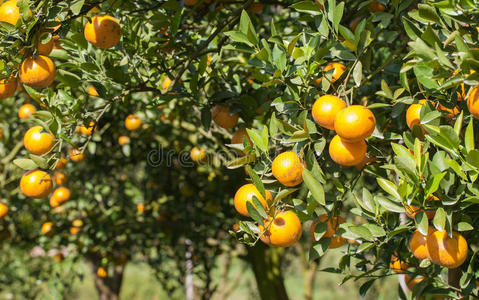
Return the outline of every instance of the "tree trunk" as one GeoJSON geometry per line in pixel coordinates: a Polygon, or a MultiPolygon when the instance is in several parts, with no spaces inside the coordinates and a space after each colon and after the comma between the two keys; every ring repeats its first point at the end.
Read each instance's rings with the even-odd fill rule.
{"type": "Polygon", "coordinates": [[[261,299],[265,300],[269,300],[273,299],[278,300],[289,300],[284,284],[284,280],[282,275],[281,266],[282,259],[284,255],[284,249],[282,248],[269,247],[261,243],[257,243],[254,247],[249,247],[248,250],[247,259],[250,263],[253,269],[261,299]]]}
{"type": "Polygon", "coordinates": [[[99,277],[97,274],[98,267],[100,266],[98,259],[92,258],[88,258],[88,264],[94,277],[94,283],[98,293],[100,300],[119,300],[120,291],[123,279],[124,265],[118,265],[114,266],[113,270],[114,270],[113,274],[107,274],[107,277],[99,277]]]}
{"type": "Polygon", "coordinates": [[[307,300],[313,300],[314,283],[316,278],[317,270],[319,266],[319,263],[312,261],[311,263],[310,261],[310,266],[305,270],[304,277],[304,299],[307,300]]]}

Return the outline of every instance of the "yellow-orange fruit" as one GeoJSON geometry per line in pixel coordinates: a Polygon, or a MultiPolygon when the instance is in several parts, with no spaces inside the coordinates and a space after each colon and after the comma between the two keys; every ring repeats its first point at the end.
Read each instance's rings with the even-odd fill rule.
{"type": "Polygon", "coordinates": [[[53,181],[54,181],[56,185],[66,185],[68,181],[68,176],[64,173],[60,171],[56,171],[53,176],[53,181]]]}
{"type": "Polygon", "coordinates": [[[54,198],[58,204],[62,204],[70,199],[71,194],[69,189],[65,187],[57,187],[59,188],[55,189],[51,197],[52,198],[54,198]]]}
{"type": "Polygon", "coordinates": [[[55,169],[60,170],[65,168],[67,163],[67,160],[63,157],[61,157],[57,162],[56,167],[55,165],[55,169]]]}
{"type": "Polygon", "coordinates": [[[42,234],[48,235],[47,234],[51,233],[51,232],[53,228],[53,223],[51,222],[46,222],[42,224],[41,230],[42,234]]]}
{"type": "Polygon", "coordinates": [[[130,143],[130,138],[127,136],[120,136],[118,139],[118,141],[119,145],[123,146],[130,143]]]}
{"type": "Polygon", "coordinates": [[[76,149],[70,149],[69,152],[69,158],[74,162],[79,162],[84,160],[85,156],[80,150],[75,148],[76,149]]]}
{"type": "Polygon", "coordinates": [[[139,203],[141,204],[137,204],[137,210],[139,213],[143,213],[144,211],[145,206],[144,205],[143,203],[139,203]]]}
{"type": "Polygon", "coordinates": [[[54,40],[55,39],[51,38],[45,43],[41,43],[43,42],[39,38],[37,42],[37,50],[39,55],[49,56],[52,51],[54,46],[54,40]]]}
{"type": "Polygon", "coordinates": [[[17,78],[11,75],[8,79],[4,79],[0,81],[0,100],[6,99],[12,97],[17,89],[18,83],[17,78]]]}
{"type": "Polygon", "coordinates": [[[36,155],[42,155],[48,152],[52,149],[55,144],[55,140],[54,136],[50,133],[44,132],[43,127],[39,126],[34,126],[27,131],[24,137],[24,145],[27,150],[32,153],[36,155]]]}
{"type": "Polygon", "coordinates": [[[300,238],[302,234],[302,227],[299,219],[295,213],[291,211],[279,211],[274,218],[270,217],[269,220],[265,221],[264,226],[259,225],[260,232],[264,232],[260,239],[265,243],[273,246],[282,247],[288,247],[296,243],[300,238]]]}
{"type": "Polygon", "coordinates": [[[162,83],[162,89],[164,90],[168,89],[172,81],[169,77],[165,77],[165,78],[162,83]]]}
{"type": "MultiPolygon", "coordinates": [[[[0,21],[8,23],[15,26],[18,21],[20,17],[20,10],[18,6],[17,5],[17,0],[10,0],[3,2],[0,6],[0,21]]],[[[29,11],[29,17],[32,14],[30,10],[29,11]]]]}
{"type": "Polygon", "coordinates": [[[288,187],[292,187],[300,184],[303,180],[302,176],[303,166],[301,161],[299,157],[296,153],[292,152],[284,152],[275,157],[272,164],[272,172],[274,177],[282,184],[288,187]]]}
{"type": "MultiPolygon", "coordinates": [[[[242,146],[245,136],[251,145],[253,145],[253,143],[248,134],[246,128],[241,128],[234,132],[231,139],[231,144],[241,144],[242,146]]],[[[236,150],[235,151],[240,155],[244,155],[244,153],[242,151],[236,150]]]]}
{"type": "Polygon", "coordinates": [[[142,122],[141,118],[137,115],[133,114],[129,114],[125,120],[125,126],[128,130],[133,131],[140,129],[141,125],[142,127],[142,122]]]}
{"type": "Polygon", "coordinates": [[[423,99],[424,100],[420,100],[418,104],[411,104],[407,110],[406,115],[406,121],[409,128],[412,129],[414,125],[419,124],[420,122],[420,116],[421,108],[426,104],[427,100],[423,99]]]}
{"type": "Polygon", "coordinates": [[[93,97],[98,97],[99,95],[97,91],[94,86],[90,85],[88,89],[88,94],[93,97]]]}
{"type": "Polygon", "coordinates": [[[446,231],[441,231],[437,230],[427,235],[427,246],[429,257],[433,263],[452,269],[457,268],[465,262],[468,252],[468,246],[467,242],[463,236],[456,232],[452,232],[452,237],[449,237],[446,231]]]}
{"type": "Polygon", "coordinates": [[[313,106],[312,111],[312,115],[315,122],[319,125],[330,130],[334,130],[334,125],[335,119],[338,113],[346,107],[346,103],[338,97],[331,95],[324,95],[316,100],[313,106]]]}
{"type": "Polygon", "coordinates": [[[105,268],[101,267],[100,266],[97,270],[97,276],[102,278],[106,278],[107,276],[107,272],[105,268]]]}
{"type": "Polygon", "coordinates": [[[2,203],[0,203],[0,218],[3,218],[8,212],[8,206],[2,203]]]}
{"type": "Polygon", "coordinates": [[[231,115],[229,107],[220,105],[216,105],[212,110],[211,115],[212,113],[212,118],[213,120],[217,125],[226,129],[230,129],[234,127],[237,123],[240,116],[236,113],[232,114],[231,115]]]}
{"type": "Polygon", "coordinates": [[[479,118],[479,92],[478,94],[479,89],[479,85],[476,85],[471,91],[468,98],[467,99],[467,106],[469,111],[474,117],[479,118]]]}
{"type": "MultiPolygon", "coordinates": [[[[427,244],[427,240],[428,236],[424,235],[418,230],[416,230],[412,236],[410,241],[409,244],[410,249],[413,255],[417,258],[421,260],[428,258],[429,258],[429,254],[427,244]]],[[[429,235],[435,231],[435,230],[431,225],[428,229],[428,235],[429,235]]]]}
{"type": "Polygon", "coordinates": [[[235,208],[240,214],[245,216],[249,216],[247,209],[247,202],[250,202],[255,208],[256,206],[252,203],[254,195],[262,204],[266,211],[268,203],[272,203],[273,199],[271,192],[267,190],[265,191],[266,195],[266,201],[265,199],[258,190],[253,184],[246,184],[238,189],[234,197],[234,204],[235,208]]]}
{"type": "MultiPolygon", "coordinates": [[[[337,81],[342,75],[345,72],[346,68],[343,64],[335,62],[330,62],[332,63],[328,63],[323,69],[323,72],[326,73],[331,70],[333,70],[332,75],[331,82],[333,83],[337,81]]],[[[316,84],[320,84],[322,80],[322,78],[319,78],[315,80],[316,84]]]]}
{"type": "Polygon", "coordinates": [[[87,127],[84,125],[81,126],[80,131],[83,135],[85,135],[89,136],[93,134],[97,130],[97,126],[95,126],[95,122],[91,121],[87,127]]]}
{"type": "Polygon", "coordinates": [[[338,135],[344,140],[350,142],[358,142],[370,136],[373,132],[375,128],[376,124],[376,120],[373,113],[368,109],[361,105],[352,105],[338,112],[335,119],[334,124],[335,130],[338,135]]]}
{"type": "Polygon", "coordinates": [[[34,105],[28,103],[21,106],[18,111],[18,117],[21,119],[26,119],[30,118],[32,114],[36,112],[36,109],[34,105]]]}
{"type": "Polygon", "coordinates": [[[37,169],[28,172],[23,175],[20,181],[20,189],[25,196],[32,198],[39,198],[37,199],[45,198],[51,192],[52,188],[52,181],[50,176],[45,172],[37,169]]]}
{"type": "Polygon", "coordinates": [[[310,235],[313,242],[317,242],[322,238],[330,238],[329,250],[330,249],[338,248],[346,243],[346,239],[340,236],[335,236],[335,232],[340,227],[338,226],[346,221],[343,218],[338,216],[334,216],[331,221],[327,214],[323,214],[318,216],[318,220],[313,222],[310,229],[310,235]],[[316,227],[320,223],[327,223],[327,228],[323,235],[320,239],[315,238],[314,232],[316,227]]]}
{"type": "Polygon", "coordinates": [[[119,42],[121,38],[121,28],[120,24],[118,20],[108,15],[98,15],[100,16],[95,16],[85,25],[84,32],[85,39],[92,44],[96,46],[104,49],[108,49],[116,46],[119,42]]]}
{"type": "Polygon", "coordinates": [[[406,273],[407,269],[410,268],[410,265],[405,262],[394,256],[391,259],[390,263],[390,267],[393,272],[397,273],[402,274],[406,273]]]}
{"type": "Polygon", "coordinates": [[[345,141],[337,135],[331,140],[329,147],[329,153],[333,161],[342,166],[354,166],[360,164],[366,156],[367,146],[364,140],[357,142],[352,142],[352,143],[345,141]]]}
{"type": "Polygon", "coordinates": [[[190,152],[190,156],[193,161],[196,162],[201,162],[206,156],[206,152],[204,148],[198,147],[194,147],[190,152]]]}
{"type": "Polygon", "coordinates": [[[21,82],[34,88],[46,88],[54,82],[56,74],[56,69],[54,64],[52,60],[46,56],[40,55],[35,58],[31,57],[26,58],[21,64],[19,74],[21,82]]]}

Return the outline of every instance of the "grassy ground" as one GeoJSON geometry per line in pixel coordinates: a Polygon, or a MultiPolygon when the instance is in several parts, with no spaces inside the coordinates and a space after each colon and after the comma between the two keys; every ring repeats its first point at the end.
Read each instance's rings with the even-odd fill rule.
{"type": "MultiPolygon", "coordinates": [[[[168,295],[164,292],[148,266],[140,263],[129,263],[126,268],[124,282],[121,293],[121,299],[141,300],[146,299],[184,299],[184,294],[168,295]]],[[[322,300],[338,298],[343,299],[360,299],[358,292],[360,284],[350,281],[339,287],[342,276],[323,272],[318,272],[314,286],[314,299],[322,300]]],[[[255,287],[256,283],[251,269],[240,260],[236,260],[232,263],[227,282],[233,284],[228,286],[233,291],[224,299],[245,300],[257,300],[259,297],[255,287]]],[[[298,264],[294,259],[285,272],[286,286],[291,300],[300,300],[303,296],[303,283],[298,264]]],[[[397,278],[393,276],[374,285],[366,299],[397,299],[397,278]]],[[[84,280],[75,283],[74,292],[66,299],[93,300],[97,298],[91,275],[87,271],[87,267],[83,266],[87,275],[84,280]]],[[[340,254],[336,252],[330,252],[324,258],[320,269],[336,265],[340,254]]],[[[221,282],[221,269],[214,274],[216,282],[221,282]]],[[[217,296],[213,300],[224,300],[217,296]]]]}

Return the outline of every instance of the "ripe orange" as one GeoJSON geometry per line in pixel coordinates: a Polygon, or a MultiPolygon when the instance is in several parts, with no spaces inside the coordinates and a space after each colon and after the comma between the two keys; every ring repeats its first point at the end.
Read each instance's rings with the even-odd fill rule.
{"type": "Polygon", "coordinates": [[[240,214],[245,216],[249,216],[247,208],[247,202],[250,202],[255,208],[256,206],[252,203],[254,195],[262,204],[265,209],[272,203],[273,199],[271,192],[267,190],[265,191],[266,195],[266,201],[258,190],[253,184],[246,184],[238,189],[234,197],[234,204],[235,208],[240,214]]]}
{"type": "Polygon", "coordinates": [[[410,241],[409,244],[410,249],[413,255],[417,258],[421,260],[428,258],[429,258],[429,254],[427,244],[427,239],[429,235],[435,231],[435,228],[434,228],[430,226],[428,229],[428,236],[423,235],[419,230],[416,230],[412,236],[410,241]]]}
{"type": "Polygon", "coordinates": [[[170,85],[172,81],[169,77],[165,77],[165,78],[162,83],[162,90],[164,90],[168,89],[168,88],[170,85]]]}
{"type": "Polygon", "coordinates": [[[88,89],[88,94],[93,97],[98,97],[99,95],[97,91],[94,86],[90,85],[88,89]]]}
{"type": "Polygon", "coordinates": [[[412,291],[416,285],[425,279],[424,277],[416,277],[413,279],[410,275],[406,274],[405,277],[405,281],[408,288],[412,291]]]}
{"type": "Polygon", "coordinates": [[[412,129],[414,125],[419,124],[420,122],[420,116],[421,108],[426,104],[427,100],[423,99],[424,100],[420,100],[418,104],[411,104],[407,110],[406,115],[406,121],[409,128],[412,129]]]}
{"type": "Polygon", "coordinates": [[[219,126],[224,128],[226,129],[230,129],[234,127],[237,123],[240,116],[236,113],[232,114],[231,115],[229,107],[220,105],[217,105],[213,107],[212,112],[211,111],[213,121],[219,126]]]}
{"type": "Polygon", "coordinates": [[[334,123],[334,126],[337,133],[343,140],[350,142],[358,142],[370,136],[374,130],[376,125],[376,120],[373,113],[368,109],[361,105],[353,105],[344,109],[337,113],[334,123]]]}
{"type": "Polygon", "coordinates": [[[265,243],[273,246],[282,247],[288,247],[296,243],[300,238],[302,234],[302,227],[299,219],[295,213],[291,211],[279,211],[274,218],[271,217],[265,222],[264,227],[259,225],[260,232],[264,232],[260,239],[265,243]]]}
{"type": "Polygon", "coordinates": [[[141,204],[137,204],[137,210],[139,213],[143,213],[144,212],[144,208],[145,208],[144,204],[140,203],[141,204]]]}
{"type": "Polygon", "coordinates": [[[32,153],[38,155],[42,155],[48,152],[52,149],[55,144],[55,140],[54,136],[50,133],[44,131],[42,126],[34,126],[27,131],[24,137],[24,145],[27,150],[32,153]]]}
{"type": "Polygon", "coordinates": [[[360,164],[366,156],[367,148],[366,142],[363,139],[358,142],[348,142],[339,137],[337,134],[331,141],[329,147],[329,153],[332,159],[338,164],[342,166],[354,166],[360,164]]]}
{"type": "Polygon", "coordinates": [[[479,85],[476,85],[471,91],[468,98],[467,99],[467,106],[469,111],[474,117],[479,118],[479,92],[478,94],[479,89],[479,85]]]}
{"type": "Polygon", "coordinates": [[[75,219],[74,221],[73,219],[72,225],[75,227],[82,227],[83,225],[83,221],[79,219],[75,219]]]}
{"type": "Polygon", "coordinates": [[[262,3],[253,3],[249,6],[248,10],[254,13],[258,13],[262,11],[264,9],[265,5],[262,3]]]}
{"type": "Polygon", "coordinates": [[[45,234],[46,235],[52,232],[53,227],[53,223],[51,222],[46,222],[42,224],[41,229],[42,234],[45,234]]]}
{"type": "Polygon", "coordinates": [[[6,204],[0,203],[0,218],[3,218],[8,212],[8,206],[4,205],[6,204]]]}
{"type": "MultiPolygon", "coordinates": [[[[323,72],[326,73],[331,70],[333,70],[331,81],[333,83],[337,81],[342,75],[345,72],[346,68],[343,64],[335,62],[330,62],[332,63],[328,63],[323,69],[323,72]]],[[[322,78],[319,78],[315,80],[316,84],[320,84],[322,80],[322,78]]]]}
{"type": "Polygon", "coordinates": [[[322,238],[330,238],[330,243],[329,248],[332,249],[337,248],[345,244],[346,239],[340,236],[335,236],[336,229],[338,229],[340,224],[344,223],[346,221],[342,217],[336,216],[332,218],[332,222],[327,214],[323,214],[318,216],[318,220],[313,222],[310,229],[310,235],[313,242],[317,242],[322,238]],[[326,231],[320,239],[315,238],[314,232],[316,227],[319,223],[326,223],[327,227],[326,231]]]}
{"type": "Polygon", "coordinates": [[[97,276],[102,278],[106,278],[107,276],[107,272],[105,268],[101,267],[100,266],[97,270],[97,276]]]}
{"type": "Polygon", "coordinates": [[[61,205],[62,204],[70,199],[71,194],[69,189],[65,187],[57,187],[59,188],[55,189],[51,197],[55,199],[55,202],[61,205]]]}
{"type": "MultiPolygon", "coordinates": [[[[17,0],[9,0],[4,2],[4,3],[0,5],[0,21],[6,22],[10,24],[15,26],[18,21],[20,17],[20,10],[18,6],[17,5],[17,0]]],[[[29,15],[31,16],[31,11],[29,11],[29,15]]]]}
{"type": "MultiPolygon", "coordinates": [[[[251,145],[253,145],[253,143],[248,134],[246,128],[241,128],[234,132],[231,139],[231,144],[241,144],[242,146],[245,136],[251,145]]],[[[235,151],[240,155],[244,155],[244,153],[242,151],[236,150],[235,151]]]]}
{"type": "Polygon", "coordinates": [[[77,227],[70,227],[70,229],[69,230],[72,235],[74,235],[78,234],[81,230],[81,228],[77,227]]]}
{"type": "Polygon", "coordinates": [[[56,74],[56,69],[54,64],[52,60],[46,56],[40,55],[35,58],[31,57],[26,58],[22,63],[20,69],[19,74],[21,82],[34,88],[46,88],[54,82],[56,74]]]}
{"type": "Polygon", "coordinates": [[[119,145],[123,146],[130,143],[130,138],[127,136],[120,136],[118,139],[118,141],[119,145]]]}
{"type": "Polygon", "coordinates": [[[390,263],[390,267],[393,272],[397,273],[402,274],[406,273],[407,269],[410,268],[410,265],[400,260],[398,257],[394,256],[391,259],[390,263]]]}
{"type": "Polygon", "coordinates": [[[63,254],[59,253],[55,255],[54,254],[54,259],[56,262],[60,262],[63,261],[64,257],[63,254]]]}
{"type": "Polygon", "coordinates": [[[60,205],[57,200],[56,198],[50,197],[49,202],[49,203],[52,208],[56,208],[60,205]]]}
{"type": "Polygon", "coordinates": [[[72,160],[74,162],[80,162],[84,160],[85,156],[84,152],[83,154],[79,149],[74,148],[69,150],[69,154],[70,160],[72,160]]]}
{"type": "Polygon", "coordinates": [[[67,163],[67,160],[63,157],[61,157],[57,162],[57,163],[55,167],[55,169],[60,170],[60,169],[64,169],[67,163]]]}
{"type": "Polygon", "coordinates": [[[118,20],[108,15],[98,15],[100,16],[95,16],[85,25],[84,32],[85,39],[95,46],[105,49],[108,49],[116,46],[119,42],[121,38],[121,28],[120,24],[118,20]]]}
{"type": "Polygon", "coordinates": [[[282,184],[288,187],[292,187],[300,184],[303,180],[302,176],[303,166],[301,161],[299,157],[296,153],[292,152],[284,152],[275,157],[272,164],[272,172],[274,177],[282,184]]]}
{"type": "Polygon", "coordinates": [[[452,232],[452,238],[448,236],[447,232],[437,230],[427,235],[427,246],[429,257],[433,263],[452,269],[456,268],[463,264],[467,257],[468,251],[468,246],[467,242],[463,236],[456,232],[452,232]]]}
{"type": "Polygon", "coordinates": [[[93,133],[97,131],[97,126],[95,126],[95,122],[91,121],[89,124],[89,126],[87,127],[84,125],[81,126],[80,131],[83,135],[85,135],[89,136],[93,134],[93,133]]]}
{"type": "Polygon", "coordinates": [[[51,192],[52,188],[52,181],[50,176],[45,172],[37,169],[28,172],[23,175],[20,181],[20,189],[25,196],[32,198],[39,198],[37,199],[45,198],[51,192]]]}
{"type": "Polygon", "coordinates": [[[142,121],[140,117],[134,114],[129,114],[125,120],[125,126],[128,130],[133,131],[138,130],[142,125],[142,121]]]}
{"type": "Polygon", "coordinates": [[[346,103],[338,97],[331,95],[324,95],[316,100],[313,106],[312,111],[312,115],[315,122],[319,125],[330,130],[334,130],[334,125],[335,119],[338,113],[346,107],[346,103]]]}
{"type": "Polygon", "coordinates": [[[194,147],[190,152],[190,156],[193,161],[196,162],[201,162],[206,156],[206,152],[204,148],[198,147],[194,147]]]}
{"type": "Polygon", "coordinates": [[[0,100],[6,99],[9,98],[14,95],[16,90],[17,90],[18,83],[17,78],[12,75],[7,79],[4,79],[0,81],[0,100]]]}
{"type": "Polygon", "coordinates": [[[30,118],[31,115],[36,112],[36,109],[34,105],[28,103],[21,106],[18,111],[18,117],[21,119],[26,119],[30,118]]]}
{"type": "Polygon", "coordinates": [[[45,43],[45,44],[41,42],[40,37],[39,35],[39,38],[37,42],[37,46],[38,54],[40,55],[49,56],[52,51],[54,46],[54,42],[55,42],[53,38],[49,38],[51,39],[45,43]]]}
{"type": "Polygon", "coordinates": [[[56,171],[53,176],[53,181],[54,181],[56,185],[66,185],[68,181],[68,176],[64,173],[60,171],[56,171]]]}

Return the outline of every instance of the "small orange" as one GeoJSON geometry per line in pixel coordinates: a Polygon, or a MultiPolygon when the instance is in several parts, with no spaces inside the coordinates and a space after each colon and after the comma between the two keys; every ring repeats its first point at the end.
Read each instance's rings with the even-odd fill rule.
{"type": "Polygon", "coordinates": [[[428,258],[429,258],[429,254],[427,244],[427,239],[429,235],[435,231],[435,228],[429,226],[428,231],[428,236],[424,235],[418,230],[416,230],[412,236],[410,241],[409,244],[410,249],[413,255],[417,258],[421,260],[428,258]]]}
{"type": "Polygon", "coordinates": [[[97,270],[97,276],[102,278],[106,278],[107,276],[107,272],[105,268],[101,267],[100,266],[97,270]]]}
{"type": "Polygon", "coordinates": [[[429,257],[433,263],[452,269],[457,268],[465,262],[468,252],[468,246],[467,242],[463,236],[456,232],[452,232],[452,239],[446,231],[441,231],[437,230],[427,235],[427,246],[429,257]]]}
{"type": "MultiPolygon", "coordinates": [[[[6,1],[0,5],[0,21],[8,23],[15,26],[18,21],[20,17],[20,10],[18,6],[17,5],[17,0],[10,0],[6,1]]],[[[29,15],[31,16],[31,11],[29,11],[29,15]]]]}
{"type": "Polygon", "coordinates": [[[51,222],[46,222],[42,224],[41,229],[42,234],[48,235],[48,234],[52,232],[53,227],[53,223],[51,222]]]}
{"type": "Polygon", "coordinates": [[[265,5],[262,3],[253,3],[249,6],[248,10],[254,13],[259,13],[264,9],[265,5]]]}
{"type": "Polygon", "coordinates": [[[130,138],[127,136],[120,136],[118,139],[118,141],[119,145],[123,146],[130,143],[130,138]]]}
{"type": "Polygon", "coordinates": [[[56,167],[55,165],[55,169],[60,170],[65,168],[67,163],[67,160],[63,157],[61,157],[57,162],[56,167]]]}
{"type": "Polygon", "coordinates": [[[6,99],[12,97],[17,89],[18,83],[17,78],[12,75],[7,79],[0,80],[0,100],[6,99]]]}
{"type": "Polygon", "coordinates": [[[274,218],[271,217],[265,222],[264,227],[259,225],[260,232],[264,232],[260,239],[265,243],[273,246],[282,247],[287,247],[291,246],[297,242],[300,238],[302,234],[302,228],[301,223],[299,219],[295,213],[291,211],[279,211],[274,218]]]}
{"type": "Polygon", "coordinates": [[[303,180],[302,176],[303,166],[301,161],[299,157],[296,153],[292,152],[284,152],[275,157],[272,164],[272,172],[274,177],[282,184],[288,187],[292,187],[300,184],[303,180]]]}
{"type": "Polygon", "coordinates": [[[467,99],[467,106],[469,111],[474,117],[479,118],[479,92],[478,94],[479,89],[479,85],[476,85],[471,91],[468,98],[467,99]]]}
{"type": "Polygon", "coordinates": [[[386,7],[382,4],[378,2],[372,2],[369,6],[369,8],[370,12],[374,13],[379,12],[384,12],[386,9],[386,7]]]}
{"type": "Polygon", "coordinates": [[[40,35],[39,38],[37,41],[37,50],[39,55],[49,56],[52,51],[54,46],[54,42],[55,42],[53,38],[50,38],[46,43],[42,43],[41,39],[40,41],[40,35]]]}
{"type": "Polygon", "coordinates": [[[60,205],[57,200],[56,198],[50,197],[49,202],[49,203],[52,208],[56,208],[60,205]]]}
{"type": "Polygon", "coordinates": [[[45,198],[51,192],[52,188],[52,181],[50,176],[45,172],[37,169],[28,172],[23,175],[20,181],[20,189],[25,196],[32,198],[39,198],[37,199],[45,198]]]}
{"type": "Polygon", "coordinates": [[[390,264],[390,268],[393,272],[397,273],[402,274],[406,273],[407,269],[410,268],[410,265],[403,261],[398,258],[399,257],[393,256],[391,259],[390,264]]]}
{"type": "MultiPolygon", "coordinates": [[[[331,70],[333,70],[331,81],[333,83],[337,81],[343,74],[345,72],[346,68],[343,64],[335,62],[330,62],[332,63],[328,63],[323,69],[323,72],[326,73],[331,70]]],[[[318,86],[321,83],[322,79],[323,78],[319,78],[315,80],[315,82],[318,86]]]]}
{"type": "Polygon", "coordinates": [[[49,152],[55,144],[55,140],[54,136],[50,133],[44,131],[42,126],[34,126],[27,131],[24,137],[24,145],[27,150],[32,153],[36,155],[42,155],[49,152]]]}
{"type": "Polygon", "coordinates": [[[22,63],[20,69],[19,74],[21,82],[34,88],[45,88],[49,86],[54,82],[56,74],[56,69],[54,64],[52,60],[46,56],[40,55],[35,58],[31,57],[26,58],[22,63]]]}
{"type": "Polygon", "coordinates": [[[108,49],[116,46],[119,42],[121,38],[121,27],[119,21],[113,17],[106,15],[98,15],[100,16],[95,16],[85,25],[84,32],[85,39],[95,46],[105,49],[108,49]]]}
{"type": "Polygon", "coordinates": [[[88,89],[88,94],[93,97],[98,97],[99,95],[97,91],[93,85],[90,85],[88,89]]]}
{"type": "Polygon", "coordinates": [[[128,130],[133,131],[140,129],[141,125],[142,127],[142,122],[141,118],[137,115],[133,114],[129,114],[125,120],[125,126],[128,130]]]}
{"type": "Polygon", "coordinates": [[[313,106],[312,111],[312,115],[315,122],[319,125],[330,130],[334,130],[334,124],[337,113],[346,108],[346,103],[338,97],[331,95],[324,95],[316,100],[313,106]]]}
{"type": "Polygon", "coordinates": [[[80,162],[84,160],[85,156],[86,155],[79,150],[79,149],[74,148],[69,150],[69,154],[70,160],[72,160],[74,162],[80,162]]]}
{"type": "Polygon", "coordinates": [[[162,90],[164,90],[168,89],[168,88],[170,85],[172,81],[169,77],[165,77],[165,78],[162,83],[162,90]]]}
{"type": "Polygon", "coordinates": [[[208,56],[207,60],[207,64],[208,66],[211,65],[212,61],[213,61],[213,57],[212,56],[208,56]]]}
{"type": "Polygon", "coordinates": [[[330,238],[329,249],[337,248],[345,244],[346,239],[340,236],[335,236],[336,229],[339,228],[339,224],[345,223],[345,220],[341,217],[337,216],[333,217],[332,222],[327,214],[323,214],[318,216],[318,220],[312,223],[310,230],[310,235],[313,242],[317,242],[322,238],[330,238]],[[327,223],[327,228],[323,236],[319,239],[315,238],[315,227],[320,223],[327,223]]]}
{"type": "Polygon", "coordinates": [[[91,121],[87,127],[84,125],[81,126],[80,131],[83,135],[85,135],[89,136],[93,134],[93,133],[97,131],[97,126],[95,126],[95,122],[91,121]]]}
{"type": "Polygon", "coordinates": [[[196,162],[201,162],[206,156],[206,152],[204,148],[198,147],[194,147],[190,152],[190,156],[193,161],[196,162]]]}
{"type": "Polygon", "coordinates": [[[77,227],[70,227],[70,229],[69,230],[72,235],[74,235],[78,234],[81,230],[81,228],[77,227]]]}
{"type": "Polygon", "coordinates": [[[53,180],[55,183],[55,184],[60,186],[62,185],[66,185],[68,182],[68,176],[64,173],[60,171],[56,171],[53,176],[53,180]]]}
{"type": "Polygon", "coordinates": [[[8,206],[2,203],[0,203],[0,218],[2,218],[7,214],[9,209],[8,210],[8,206]]]}
{"type": "Polygon", "coordinates": [[[141,204],[137,204],[137,210],[139,213],[143,213],[144,211],[145,206],[144,205],[143,203],[139,203],[141,204]]]}
{"type": "Polygon", "coordinates": [[[60,262],[64,260],[64,258],[63,254],[59,253],[55,255],[54,254],[54,259],[56,262],[60,262]]]}
{"type": "Polygon", "coordinates": [[[339,137],[337,134],[331,141],[329,147],[329,153],[332,159],[338,164],[342,166],[354,166],[360,164],[366,156],[367,148],[366,142],[363,139],[358,142],[348,142],[339,137]]]}
{"type": "Polygon", "coordinates": [[[247,208],[247,202],[249,202],[256,208],[252,201],[254,196],[260,201],[265,209],[269,206],[268,203],[272,203],[273,199],[271,192],[267,190],[265,191],[266,195],[266,201],[265,199],[258,190],[253,184],[246,184],[238,189],[234,197],[234,204],[235,208],[240,214],[245,216],[249,216],[247,208]]]}
{"type": "MultiPolygon", "coordinates": [[[[231,139],[231,144],[241,144],[242,146],[245,136],[251,145],[253,145],[253,143],[248,134],[246,128],[241,128],[234,132],[231,139]]],[[[242,151],[236,150],[235,151],[240,155],[244,155],[244,153],[242,151]]]]}
{"type": "Polygon", "coordinates": [[[18,113],[18,117],[21,119],[26,119],[30,118],[32,114],[36,112],[36,109],[34,105],[27,103],[28,104],[24,104],[19,108],[18,113]]]}
{"type": "Polygon", "coordinates": [[[73,219],[72,225],[75,227],[82,227],[83,225],[83,221],[79,219],[75,219],[74,221],[73,219]]]}
{"type": "Polygon", "coordinates": [[[219,126],[224,128],[226,129],[230,129],[234,127],[237,123],[240,116],[236,113],[232,114],[231,115],[229,107],[220,105],[217,105],[213,107],[212,112],[211,111],[213,121],[219,126]]]}
{"type": "Polygon", "coordinates": [[[412,129],[414,125],[419,124],[420,122],[420,118],[421,108],[426,104],[427,100],[423,99],[424,100],[420,100],[418,104],[411,104],[407,110],[406,115],[406,121],[409,128],[412,129]]]}
{"type": "Polygon", "coordinates": [[[334,123],[334,126],[337,133],[343,140],[350,142],[357,142],[363,140],[368,137],[372,134],[375,128],[376,124],[376,120],[373,113],[368,109],[361,105],[353,105],[344,109],[337,113],[334,123]]]}
{"type": "Polygon", "coordinates": [[[57,187],[59,188],[55,189],[51,197],[55,199],[57,203],[61,205],[62,204],[70,199],[71,194],[69,189],[65,187],[57,187]]]}

